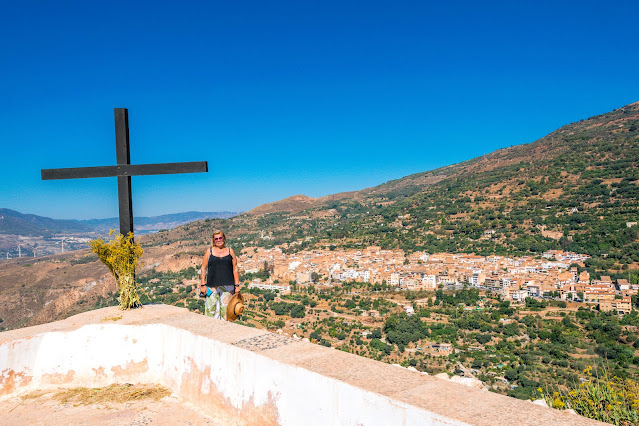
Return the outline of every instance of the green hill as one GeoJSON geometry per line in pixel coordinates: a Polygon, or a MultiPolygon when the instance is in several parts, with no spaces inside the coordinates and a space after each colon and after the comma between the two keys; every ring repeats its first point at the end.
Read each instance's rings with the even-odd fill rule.
{"type": "Polygon", "coordinates": [[[298,196],[260,207],[250,212],[228,220],[196,222],[148,240],[148,245],[174,239],[191,240],[198,244],[204,243],[213,227],[220,227],[228,231],[235,244],[267,246],[289,244],[287,250],[296,251],[317,246],[334,245],[353,248],[371,245],[415,251],[474,252],[480,254],[539,254],[549,249],[563,249],[593,255],[592,261],[587,265],[592,272],[622,273],[626,269],[639,269],[639,227],[631,223],[639,221],[639,102],[607,113],[567,125],[535,142],[503,149],[465,162],[409,176],[360,191],[315,199],[298,196]]]}

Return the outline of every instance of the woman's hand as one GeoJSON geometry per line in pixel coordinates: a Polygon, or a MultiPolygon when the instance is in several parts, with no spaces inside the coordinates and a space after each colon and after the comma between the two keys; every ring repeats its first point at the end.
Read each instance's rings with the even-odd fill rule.
{"type": "Polygon", "coordinates": [[[207,292],[207,288],[205,284],[201,284],[200,287],[200,295],[205,297],[207,292]]]}

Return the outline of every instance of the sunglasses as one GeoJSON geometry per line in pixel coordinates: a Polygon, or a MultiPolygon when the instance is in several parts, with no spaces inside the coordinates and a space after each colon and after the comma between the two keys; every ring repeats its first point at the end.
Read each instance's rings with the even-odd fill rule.
{"type": "Polygon", "coordinates": [[[223,241],[224,239],[224,237],[214,237],[214,241],[223,241]]]}

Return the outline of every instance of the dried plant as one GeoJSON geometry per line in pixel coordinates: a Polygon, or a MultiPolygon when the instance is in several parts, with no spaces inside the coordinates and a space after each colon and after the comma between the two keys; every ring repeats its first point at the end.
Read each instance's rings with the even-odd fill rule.
{"type": "Polygon", "coordinates": [[[139,384],[135,385],[126,383],[128,384],[113,384],[107,387],[97,388],[87,388],[81,387],[64,390],[56,393],[53,398],[63,403],[71,403],[87,405],[105,403],[125,403],[138,400],[147,399],[152,399],[156,401],[172,394],[167,388],[159,385],[151,385],[139,384]]]}
{"type": "MultiPolygon", "coordinates": [[[[137,291],[139,287],[135,280],[135,271],[139,258],[143,255],[143,250],[140,244],[133,242],[133,233],[129,233],[126,237],[119,233],[111,242],[105,242],[103,239],[99,238],[90,242],[90,246],[93,252],[97,254],[99,258],[109,269],[116,279],[119,289],[119,299],[121,309],[126,310],[142,305],[137,291]]],[[[109,235],[115,233],[112,229],[109,235]]]]}

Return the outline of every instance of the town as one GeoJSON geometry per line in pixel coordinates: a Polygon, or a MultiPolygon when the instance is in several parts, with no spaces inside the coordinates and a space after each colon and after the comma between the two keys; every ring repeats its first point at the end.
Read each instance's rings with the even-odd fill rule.
{"type": "Polygon", "coordinates": [[[584,269],[584,262],[591,256],[554,250],[544,253],[541,258],[525,257],[481,256],[470,254],[427,253],[417,252],[406,254],[401,250],[383,250],[379,247],[373,246],[360,250],[318,249],[287,255],[278,247],[269,249],[251,247],[243,249],[240,258],[242,272],[250,276],[264,269],[270,272],[268,278],[252,277],[249,286],[284,293],[290,292],[290,283],[301,286],[313,284],[320,288],[342,283],[357,282],[388,285],[398,290],[434,290],[441,288],[452,290],[470,287],[497,292],[506,300],[522,303],[527,297],[546,298],[595,304],[602,311],[615,311],[620,314],[629,313],[632,309],[631,296],[639,292],[639,285],[629,283],[627,279],[617,279],[614,283],[608,275],[595,280],[584,269]]]}

